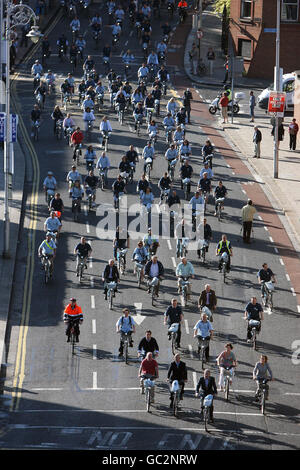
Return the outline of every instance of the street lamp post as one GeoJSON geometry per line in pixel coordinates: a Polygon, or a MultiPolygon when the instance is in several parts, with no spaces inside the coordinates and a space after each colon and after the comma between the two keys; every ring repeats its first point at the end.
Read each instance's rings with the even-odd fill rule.
{"type": "MultiPolygon", "coordinates": [[[[10,227],[9,204],[9,191],[10,177],[11,155],[12,148],[11,145],[11,132],[10,109],[10,38],[11,28],[26,25],[33,19],[34,25],[27,35],[36,44],[42,35],[39,31],[36,25],[36,16],[33,10],[28,6],[21,3],[17,5],[14,5],[7,1],[6,15],[5,36],[6,72],[5,102],[6,120],[6,126],[4,142],[4,237],[3,258],[10,258],[10,227]]],[[[2,28],[2,23],[0,26],[2,28]]]]}
{"type": "MultiPolygon", "coordinates": [[[[280,7],[280,0],[277,0],[277,9],[276,32],[276,52],[275,75],[275,91],[281,91],[280,82],[280,16],[281,12],[280,7]]],[[[277,112],[275,118],[274,141],[274,163],[273,161],[274,169],[273,167],[274,174],[274,178],[277,179],[278,177],[279,156],[278,139],[278,131],[279,123],[278,116],[277,112]]]]}

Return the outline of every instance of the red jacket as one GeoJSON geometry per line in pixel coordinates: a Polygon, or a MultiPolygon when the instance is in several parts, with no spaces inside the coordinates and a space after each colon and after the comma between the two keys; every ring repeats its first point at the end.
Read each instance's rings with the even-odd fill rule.
{"type": "Polygon", "coordinates": [[[228,106],[229,101],[227,96],[222,96],[222,98],[220,100],[220,105],[221,107],[225,107],[228,106]]]}
{"type": "Polygon", "coordinates": [[[72,134],[71,139],[72,143],[79,144],[82,142],[84,137],[82,132],[80,131],[76,131],[72,134]]]}

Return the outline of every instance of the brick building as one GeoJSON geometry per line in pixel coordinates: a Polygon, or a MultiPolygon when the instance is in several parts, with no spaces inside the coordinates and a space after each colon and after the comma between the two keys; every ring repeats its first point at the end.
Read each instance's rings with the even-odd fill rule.
{"type": "MultiPolygon", "coordinates": [[[[230,15],[230,32],[235,50],[236,55],[244,57],[244,65],[248,76],[258,78],[273,79],[275,62],[277,1],[275,0],[231,0],[230,15]]],[[[288,73],[300,69],[300,0],[281,0],[280,54],[280,65],[283,69],[283,73],[288,73]]]]}

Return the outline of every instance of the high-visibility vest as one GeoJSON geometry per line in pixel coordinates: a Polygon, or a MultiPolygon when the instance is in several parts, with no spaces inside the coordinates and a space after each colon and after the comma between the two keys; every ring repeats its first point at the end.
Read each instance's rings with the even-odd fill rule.
{"type": "Polygon", "coordinates": [[[68,304],[65,309],[64,313],[67,315],[74,316],[82,315],[82,310],[80,306],[76,305],[75,305],[74,309],[71,308],[71,304],[68,304]]]}
{"type": "MultiPolygon", "coordinates": [[[[222,246],[223,241],[221,241],[223,240],[219,241],[217,251],[218,255],[220,251],[222,246]]],[[[226,240],[226,246],[229,253],[230,251],[229,242],[230,241],[226,240]]]]}

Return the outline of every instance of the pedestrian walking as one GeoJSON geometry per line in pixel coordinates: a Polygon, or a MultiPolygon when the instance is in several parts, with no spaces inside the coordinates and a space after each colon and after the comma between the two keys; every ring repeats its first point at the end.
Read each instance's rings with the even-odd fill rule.
{"type": "Polygon", "coordinates": [[[198,58],[198,52],[197,47],[195,43],[192,44],[192,48],[189,52],[189,56],[191,61],[191,73],[195,75],[197,74],[198,58]]]}
{"type": "Polygon", "coordinates": [[[248,199],[247,203],[242,209],[242,214],[243,234],[243,242],[248,244],[251,243],[250,240],[251,233],[253,220],[254,215],[256,211],[255,207],[253,205],[252,200],[248,199]]]}
{"type": "Polygon", "coordinates": [[[221,112],[223,119],[223,123],[227,122],[228,124],[228,106],[229,100],[227,94],[224,92],[222,95],[222,96],[219,103],[221,107],[221,112]]]}
{"type": "Polygon", "coordinates": [[[212,47],[209,47],[207,54],[207,58],[209,65],[209,73],[211,77],[213,74],[213,66],[215,58],[215,53],[212,47]]]}
{"type": "Polygon", "coordinates": [[[260,147],[262,139],[262,134],[257,125],[254,128],[253,140],[254,144],[254,154],[253,158],[260,158],[260,147]]]}
{"type": "Polygon", "coordinates": [[[182,97],[183,103],[183,105],[186,111],[187,115],[188,123],[190,124],[191,105],[191,100],[193,100],[193,97],[191,92],[189,88],[187,88],[184,92],[183,99],[182,97]]]}
{"type": "Polygon", "coordinates": [[[296,150],[297,132],[298,134],[299,128],[295,118],[293,118],[291,123],[289,125],[289,134],[290,138],[289,145],[290,150],[296,150]]]}
{"type": "Polygon", "coordinates": [[[252,91],[250,91],[249,103],[250,115],[250,122],[254,122],[254,109],[256,105],[256,101],[255,99],[254,92],[252,91]]]}
{"type": "Polygon", "coordinates": [[[229,67],[229,61],[228,56],[226,56],[226,60],[224,64],[225,74],[223,82],[224,85],[226,83],[228,79],[229,67]]]}

